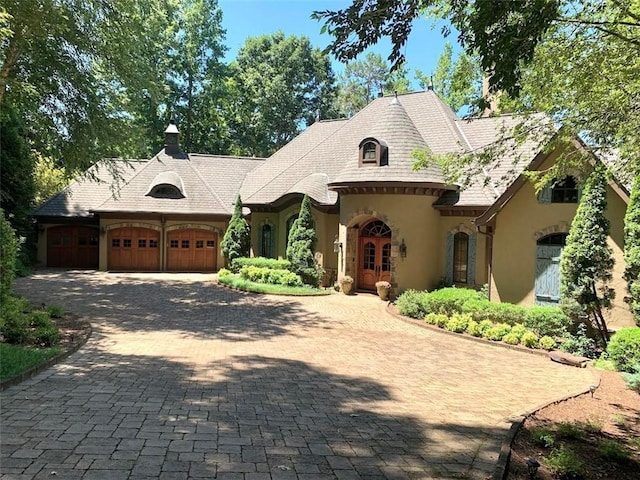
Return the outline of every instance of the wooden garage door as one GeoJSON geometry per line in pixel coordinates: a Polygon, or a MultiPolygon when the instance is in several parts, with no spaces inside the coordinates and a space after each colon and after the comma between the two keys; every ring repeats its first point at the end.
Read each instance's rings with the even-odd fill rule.
{"type": "Polygon", "coordinates": [[[160,238],[160,232],[151,229],[138,227],[127,227],[114,229],[109,231],[108,240],[108,270],[131,271],[156,271],[160,270],[160,250],[159,246],[160,238]]]}
{"type": "Polygon", "coordinates": [[[99,241],[99,228],[82,226],[60,226],[47,229],[47,266],[52,267],[98,269],[99,251],[98,247],[99,241]]]}
{"type": "Polygon", "coordinates": [[[193,272],[208,271],[215,271],[217,263],[217,234],[211,231],[196,229],[187,229],[183,230],[175,230],[168,232],[167,255],[167,269],[171,271],[189,271],[193,272]]]}

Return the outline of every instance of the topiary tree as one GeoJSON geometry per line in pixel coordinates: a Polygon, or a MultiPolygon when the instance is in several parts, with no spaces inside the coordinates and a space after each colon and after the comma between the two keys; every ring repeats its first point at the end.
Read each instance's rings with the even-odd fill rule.
{"type": "Polygon", "coordinates": [[[234,211],[221,243],[221,250],[228,263],[239,257],[248,257],[250,253],[251,240],[250,235],[250,228],[243,216],[242,211],[243,207],[241,197],[238,195],[235,205],[234,211]]]}
{"type": "Polygon", "coordinates": [[[627,288],[629,296],[625,297],[625,301],[630,305],[630,309],[637,325],[640,326],[640,174],[635,179],[631,195],[629,204],[627,208],[624,220],[624,232],[625,236],[624,245],[624,253],[625,267],[624,278],[627,283],[627,288]]]}
{"type": "Polygon", "coordinates": [[[604,214],[607,206],[606,193],[606,184],[607,172],[603,166],[597,165],[588,179],[575,216],[572,222],[560,263],[561,277],[561,306],[569,316],[582,320],[589,319],[598,332],[604,344],[608,343],[608,330],[603,314],[603,308],[609,308],[616,292],[606,284],[611,280],[614,261],[612,251],[607,242],[610,230],[610,223],[604,214]]]}
{"type": "Polygon", "coordinates": [[[291,264],[290,270],[301,276],[303,283],[316,287],[319,283],[321,273],[315,259],[314,253],[317,239],[315,229],[315,223],[311,211],[311,204],[308,195],[305,195],[302,202],[298,218],[295,221],[289,234],[286,255],[291,264]]]}
{"type": "Polygon", "coordinates": [[[16,259],[18,246],[18,242],[16,237],[15,232],[4,215],[4,210],[0,208],[0,304],[5,304],[7,297],[10,295],[15,277],[16,259]]]}

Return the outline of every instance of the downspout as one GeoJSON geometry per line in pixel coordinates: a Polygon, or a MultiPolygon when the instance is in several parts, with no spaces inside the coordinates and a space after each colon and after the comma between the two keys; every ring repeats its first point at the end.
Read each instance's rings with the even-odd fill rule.
{"type": "Polygon", "coordinates": [[[165,273],[167,270],[166,266],[167,262],[167,254],[166,227],[166,219],[164,215],[161,215],[161,235],[160,239],[161,245],[160,244],[161,250],[161,261],[160,270],[165,273]]]}
{"type": "Polygon", "coordinates": [[[488,267],[487,275],[487,295],[489,300],[491,300],[491,290],[492,274],[493,252],[493,236],[494,238],[493,228],[485,225],[487,231],[483,231],[482,232],[481,225],[476,225],[476,231],[480,234],[486,236],[489,248],[489,251],[487,257],[487,269],[488,267]],[[492,231],[488,231],[490,229],[492,231]]]}

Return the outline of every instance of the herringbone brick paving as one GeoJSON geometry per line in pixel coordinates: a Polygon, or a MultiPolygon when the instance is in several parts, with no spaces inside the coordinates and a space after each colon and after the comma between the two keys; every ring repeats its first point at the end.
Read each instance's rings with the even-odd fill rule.
{"type": "Polygon", "coordinates": [[[593,381],[589,371],[557,365],[542,357],[471,342],[401,322],[385,313],[385,304],[374,296],[280,297],[244,294],[213,285],[211,275],[127,274],[45,271],[18,281],[16,289],[38,303],[57,304],[90,320],[95,328],[92,338],[79,352],[32,379],[2,392],[1,479],[214,479],[270,480],[487,478],[492,473],[511,416],[586,387],[593,381]]]}

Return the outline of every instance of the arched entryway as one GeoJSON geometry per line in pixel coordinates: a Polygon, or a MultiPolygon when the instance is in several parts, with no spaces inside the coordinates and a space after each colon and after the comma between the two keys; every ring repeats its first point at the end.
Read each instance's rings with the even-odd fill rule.
{"type": "Polygon", "coordinates": [[[566,243],[567,233],[555,233],[541,238],[537,241],[536,250],[536,267],[535,290],[535,304],[540,305],[557,306],[560,300],[560,260],[563,249],[566,243]]]}
{"type": "Polygon", "coordinates": [[[364,225],[360,230],[359,235],[358,276],[358,288],[364,290],[375,290],[375,282],[383,280],[391,282],[391,239],[392,233],[390,227],[381,220],[372,220],[364,225]]]}

